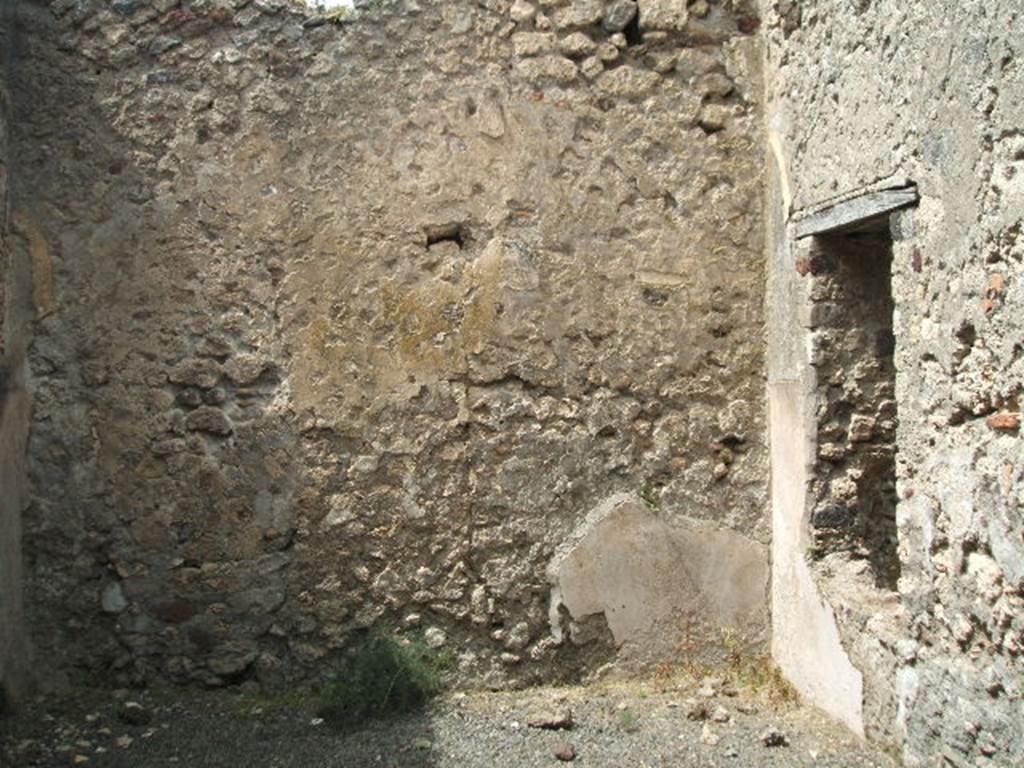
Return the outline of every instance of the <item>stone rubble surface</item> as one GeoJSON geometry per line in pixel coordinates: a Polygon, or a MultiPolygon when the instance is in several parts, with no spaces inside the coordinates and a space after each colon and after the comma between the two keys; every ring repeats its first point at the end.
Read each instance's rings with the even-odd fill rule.
{"type": "Polygon", "coordinates": [[[0,757],[24,768],[65,764],[69,756],[82,756],[81,764],[98,768],[188,766],[200,768],[242,763],[257,768],[293,765],[356,768],[378,766],[410,768],[505,767],[539,768],[564,762],[630,768],[663,764],[687,768],[711,765],[777,768],[895,768],[889,757],[871,751],[851,735],[810,710],[774,702],[745,689],[738,700],[770,714],[786,731],[768,725],[768,714],[739,715],[733,723],[710,726],[685,719],[678,698],[692,692],[694,684],[628,684],[596,685],[586,688],[537,689],[515,693],[457,693],[447,695],[425,713],[371,724],[355,732],[340,732],[318,718],[311,719],[301,703],[291,700],[287,706],[225,692],[176,691],[139,697],[155,713],[152,726],[124,727],[100,691],[85,695],[99,701],[50,700],[32,705],[36,709],[0,732],[0,757]],[[520,727],[531,711],[570,706],[576,715],[572,731],[551,731],[520,727]],[[770,747],[761,742],[767,733],[775,734],[770,747]]]}

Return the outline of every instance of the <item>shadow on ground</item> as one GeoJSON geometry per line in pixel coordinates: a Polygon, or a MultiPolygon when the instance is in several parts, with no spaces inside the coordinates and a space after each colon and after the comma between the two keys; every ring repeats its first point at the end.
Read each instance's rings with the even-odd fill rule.
{"type": "Polygon", "coordinates": [[[436,765],[431,717],[426,711],[396,715],[345,729],[322,720],[305,702],[270,701],[222,692],[201,692],[180,690],[132,694],[127,698],[111,696],[110,692],[84,691],[37,700],[0,721],[0,766],[15,768],[85,765],[100,768],[161,768],[165,767],[212,768],[235,766],[242,768],[361,768],[365,766],[427,768],[436,765]],[[130,700],[141,705],[126,718],[125,703],[130,700]]]}

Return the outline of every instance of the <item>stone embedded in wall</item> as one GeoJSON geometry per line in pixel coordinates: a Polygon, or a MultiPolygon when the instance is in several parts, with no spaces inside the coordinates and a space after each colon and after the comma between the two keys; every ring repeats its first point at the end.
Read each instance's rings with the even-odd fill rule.
{"type": "Polygon", "coordinates": [[[102,592],[101,603],[103,611],[107,613],[114,614],[121,613],[129,606],[119,582],[115,582],[105,587],[102,592]]]}
{"type": "Polygon", "coordinates": [[[994,414],[986,419],[986,424],[992,429],[1012,432],[1020,430],[1020,413],[1003,412],[1002,413],[994,414]]]}
{"type": "Polygon", "coordinates": [[[232,425],[223,411],[218,408],[204,405],[198,407],[189,413],[185,421],[186,428],[191,431],[205,432],[216,435],[229,435],[232,431],[232,425]]]}
{"type": "Polygon", "coordinates": [[[684,29],[689,16],[688,12],[687,3],[679,0],[638,0],[640,22],[642,29],[661,30],[679,30],[684,29]]]}
{"type": "Polygon", "coordinates": [[[525,0],[515,0],[512,4],[509,12],[513,21],[517,23],[524,23],[533,20],[537,12],[535,6],[525,0]]]}
{"type": "Polygon", "coordinates": [[[577,27],[587,27],[600,23],[604,15],[604,0],[576,0],[556,9],[552,16],[555,28],[560,30],[577,27]]]}
{"type": "Polygon", "coordinates": [[[636,0],[617,0],[609,4],[605,11],[602,23],[603,28],[607,31],[612,33],[621,32],[634,20],[638,12],[638,6],[636,0]]]}

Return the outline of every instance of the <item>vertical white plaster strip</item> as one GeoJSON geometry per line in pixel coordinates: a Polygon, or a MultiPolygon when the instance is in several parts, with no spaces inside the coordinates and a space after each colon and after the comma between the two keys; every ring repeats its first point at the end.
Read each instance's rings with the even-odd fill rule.
{"type": "Polygon", "coordinates": [[[808,464],[806,454],[807,439],[802,400],[807,397],[802,384],[796,380],[771,384],[769,388],[769,406],[771,453],[772,554],[772,654],[784,674],[804,697],[863,737],[863,686],[861,673],[854,668],[842,646],[832,610],[821,597],[805,558],[804,526],[808,464]]]}
{"type": "MultiPolygon", "coordinates": [[[[792,208],[793,196],[784,138],[789,134],[785,113],[773,103],[774,74],[768,44],[764,47],[765,136],[771,157],[766,198],[768,284],[769,347],[768,402],[772,528],[771,561],[772,654],[783,673],[803,697],[863,737],[863,679],[843,649],[832,610],[820,595],[805,557],[808,485],[813,448],[810,389],[805,381],[809,373],[805,356],[792,356],[794,342],[803,347],[801,308],[790,303],[802,292],[789,290],[795,278],[786,228],[792,208]]],[[[761,5],[762,14],[772,13],[766,0],[761,5]]]]}
{"type": "Polygon", "coordinates": [[[311,8],[318,11],[325,12],[335,11],[341,9],[348,11],[354,10],[354,0],[306,0],[306,4],[311,8]]]}
{"type": "Polygon", "coordinates": [[[781,116],[777,113],[772,116],[767,125],[768,143],[771,152],[776,164],[779,191],[782,197],[784,220],[788,219],[791,212],[792,198],[788,170],[782,145],[781,134],[783,130],[783,121],[781,116]]]}

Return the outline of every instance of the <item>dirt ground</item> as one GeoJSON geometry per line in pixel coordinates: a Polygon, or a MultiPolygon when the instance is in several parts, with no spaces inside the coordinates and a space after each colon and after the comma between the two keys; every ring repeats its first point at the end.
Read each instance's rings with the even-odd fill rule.
{"type": "Polygon", "coordinates": [[[897,764],[818,713],[770,690],[753,690],[710,677],[655,682],[603,683],[580,687],[546,688],[514,692],[460,692],[445,694],[424,711],[370,723],[357,730],[342,731],[317,717],[315,697],[294,693],[288,697],[265,698],[226,691],[159,690],[133,691],[84,690],[34,700],[0,722],[0,764],[5,768],[82,765],[109,768],[220,768],[225,766],[327,768],[461,768],[554,766],[562,762],[611,768],[825,766],[837,768],[889,768],[897,764]]]}

